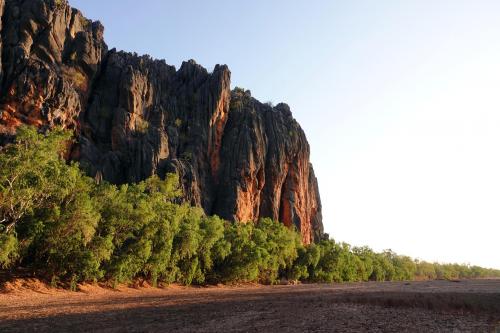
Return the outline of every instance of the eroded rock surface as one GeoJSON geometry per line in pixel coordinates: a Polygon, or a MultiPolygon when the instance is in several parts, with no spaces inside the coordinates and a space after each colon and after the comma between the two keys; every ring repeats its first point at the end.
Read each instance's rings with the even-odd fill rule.
{"type": "Polygon", "coordinates": [[[317,181],[309,159],[309,146],[304,133],[285,103],[272,107],[253,99],[249,92],[240,89],[230,90],[230,70],[225,66],[217,65],[211,73],[193,61],[184,62],[179,70],[163,61],[108,49],[103,39],[103,25],[84,18],[79,11],[70,7],[65,0],[0,0],[2,32],[0,43],[2,58],[0,70],[0,143],[10,140],[19,124],[32,124],[44,129],[60,126],[76,130],[79,139],[72,149],[71,158],[78,160],[91,176],[115,183],[137,182],[155,174],[162,176],[168,172],[177,172],[181,178],[186,200],[202,208],[209,214],[216,214],[230,220],[244,222],[256,221],[260,217],[271,217],[300,230],[304,242],[308,243],[322,236],[321,206],[317,181]]]}
{"type": "Polygon", "coordinates": [[[90,22],[77,10],[70,7],[63,1],[54,1],[6,0],[0,7],[4,7],[2,19],[1,113],[2,133],[11,134],[19,124],[26,123],[34,125],[51,127],[58,125],[72,129],[78,129],[77,117],[85,108],[97,73],[107,52],[107,47],[103,40],[103,26],[98,22],[90,22]]]}

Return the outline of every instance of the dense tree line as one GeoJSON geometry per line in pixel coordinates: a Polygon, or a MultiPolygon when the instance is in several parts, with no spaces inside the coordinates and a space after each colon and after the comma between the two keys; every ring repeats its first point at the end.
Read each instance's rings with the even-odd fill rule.
{"type": "Polygon", "coordinates": [[[423,279],[444,279],[500,277],[500,271],[465,265],[447,265],[416,261],[388,250],[379,254],[366,247],[355,247],[329,240],[307,246],[302,246],[298,233],[271,219],[262,219],[256,223],[231,223],[214,216],[205,216],[201,210],[182,202],[177,176],[168,174],[165,180],[153,177],[140,183],[117,186],[103,182],[99,183],[84,175],[76,163],[66,163],[63,155],[71,139],[71,134],[60,129],[40,135],[34,128],[20,127],[14,143],[4,146],[0,153],[0,268],[7,270],[29,268],[40,276],[57,281],[108,281],[112,283],[128,282],[138,278],[148,279],[155,286],[158,282],[190,284],[250,282],[275,283],[281,279],[312,282],[375,281],[423,279]]]}

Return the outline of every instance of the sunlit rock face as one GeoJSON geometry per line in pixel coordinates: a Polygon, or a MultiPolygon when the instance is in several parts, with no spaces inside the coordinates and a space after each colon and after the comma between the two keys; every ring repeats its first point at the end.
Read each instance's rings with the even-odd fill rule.
{"type": "Polygon", "coordinates": [[[233,221],[253,222],[262,217],[271,217],[299,230],[304,244],[319,239],[323,233],[318,184],[309,160],[309,146],[304,133],[284,103],[273,107],[253,99],[248,91],[230,88],[230,70],[225,66],[217,65],[211,73],[191,60],[183,63],[180,69],[146,56],[108,50],[103,38],[103,25],[85,19],[79,11],[70,7],[65,0],[0,0],[2,34],[0,42],[2,57],[0,68],[0,144],[11,140],[20,124],[32,124],[43,130],[59,126],[75,130],[79,136],[71,151],[71,158],[78,160],[89,175],[115,183],[137,182],[155,174],[162,176],[169,172],[177,172],[181,178],[185,200],[204,209],[207,214],[216,214],[233,221]]]}
{"type": "Polygon", "coordinates": [[[312,166],[309,162],[309,146],[303,131],[295,120],[286,104],[279,104],[275,107],[262,103],[251,97],[249,92],[236,89],[232,94],[228,121],[225,126],[221,154],[221,167],[219,173],[219,183],[214,210],[224,218],[241,221],[254,221],[263,215],[279,220],[288,226],[295,226],[302,234],[303,242],[308,243],[322,236],[321,207],[317,182],[312,166]]]}
{"type": "Polygon", "coordinates": [[[17,126],[22,123],[51,127],[58,125],[72,129],[78,129],[78,117],[85,108],[103,59],[107,53],[107,47],[103,40],[103,26],[98,22],[92,22],[83,17],[81,13],[61,1],[42,1],[9,0],[0,2],[2,30],[1,46],[2,60],[0,73],[1,83],[1,121],[0,134],[12,134],[17,126]]]}

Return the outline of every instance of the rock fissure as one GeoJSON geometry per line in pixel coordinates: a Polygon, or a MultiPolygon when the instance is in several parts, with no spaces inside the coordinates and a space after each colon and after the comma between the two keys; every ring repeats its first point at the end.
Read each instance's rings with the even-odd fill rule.
{"type": "Polygon", "coordinates": [[[44,130],[59,126],[77,130],[77,142],[71,149],[71,158],[78,161],[90,176],[117,184],[140,181],[155,174],[162,176],[169,172],[179,173],[185,200],[204,209],[207,214],[215,214],[232,221],[251,222],[263,217],[270,217],[300,230],[304,244],[322,238],[321,205],[316,177],[309,161],[309,147],[304,132],[293,118],[287,104],[270,105],[261,103],[248,92],[238,88],[231,90],[229,69],[224,65],[217,65],[211,73],[191,59],[183,63],[178,70],[161,60],[108,48],[103,38],[103,25],[87,19],[77,10],[70,7],[65,0],[0,0],[1,25],[0,108],[0,145],[14,138],[16,128],[22,124],[33,124],[44,130]]]}

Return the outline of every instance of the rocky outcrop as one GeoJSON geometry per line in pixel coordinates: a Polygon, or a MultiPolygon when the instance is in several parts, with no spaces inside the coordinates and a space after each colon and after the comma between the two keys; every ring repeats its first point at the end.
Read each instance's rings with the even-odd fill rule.
{"type": "Polygon", "coordinates": [[[136,182],[155,174],[163,175],[167,172],[178,172],[182,177],[187,199],[194,205],[201,206],[208,212],[212,212],[215,184],[220,162],[220,152],[223,134],[229,111],[230,87],[230,73],[226,66],[216,66],[213,72],[209,73],[202,67],[193,61],[185,62],[178,71],[164,62],[121,52],[110,51],[105,66],[97,82],[88,107],[82,118],[82,137],[77,158],[86,166],[92,175],[100,174],[105,179],[115,183],[136,182]]]}
{"type": "Polygon", "coordinates": [[[79,11],[70,7],[62,0],[35,1],[21,0],[7,0],[2,18],[2,26],[1,119],[3,125],[0,129],[3,133],[12,134],[12,130],[21,123],[52,127],[57,125],[76,130],[78,116],[86,107],[86,103],[92,89],[93,80],[98,72],[107,48],[103,40],[103,26],[98,22],[93,23],[85,18],[79,11]]]}
{"type": "Polygon", "coordinates": [[[309,146],[303,131],[292,116],[287,104],[279,104],[275,107],[262,103],[251,97],[250,92],[235,88],[232,95],[229,118],[225,127],[221,153],[221,166],[219,174],[219,183],[214,210],[219,215],[230,220],[251,221],[261,216],[268,216],[278,220],[289,226],[294,226],[301,232],[304,243],[309,243],[314,238],[318,239],[322,235],[321,206],[316,178],[309,160],[309,146]]]}
{"type": "Polygon", "coordinates": [[[43,129],[59,126],[76,130],[79,137],[71,152],[71,157],[79,161],[91,176],[115,183],[137,182],[155,174],[162,176],[169,172],[177,172],[181,178],[186,200],[202,208],[209,214],[216,214],[230,220],[245,222],[255,221],[260,217],[271,217],[300,230],[304,242],[308,243],[322,236],[321,206],[316,178],[309,160],[309,146],[304,133],[284,103],[273,107],[259,102],[243,89],[230,90],[230,70],[225,66],[217,65],[211,73],[193,61],[184,62],[179,70],[161,61],[138,55],[108,49],[103,40],[103,26],[98,22],[90,22],[63,0],[8,0],[0,2],[2,34],[0,47],[2,54],[0,73],[0,135],[4,141],[13,136],[17,126],[24,123],[36,125],[43,129]]]}

